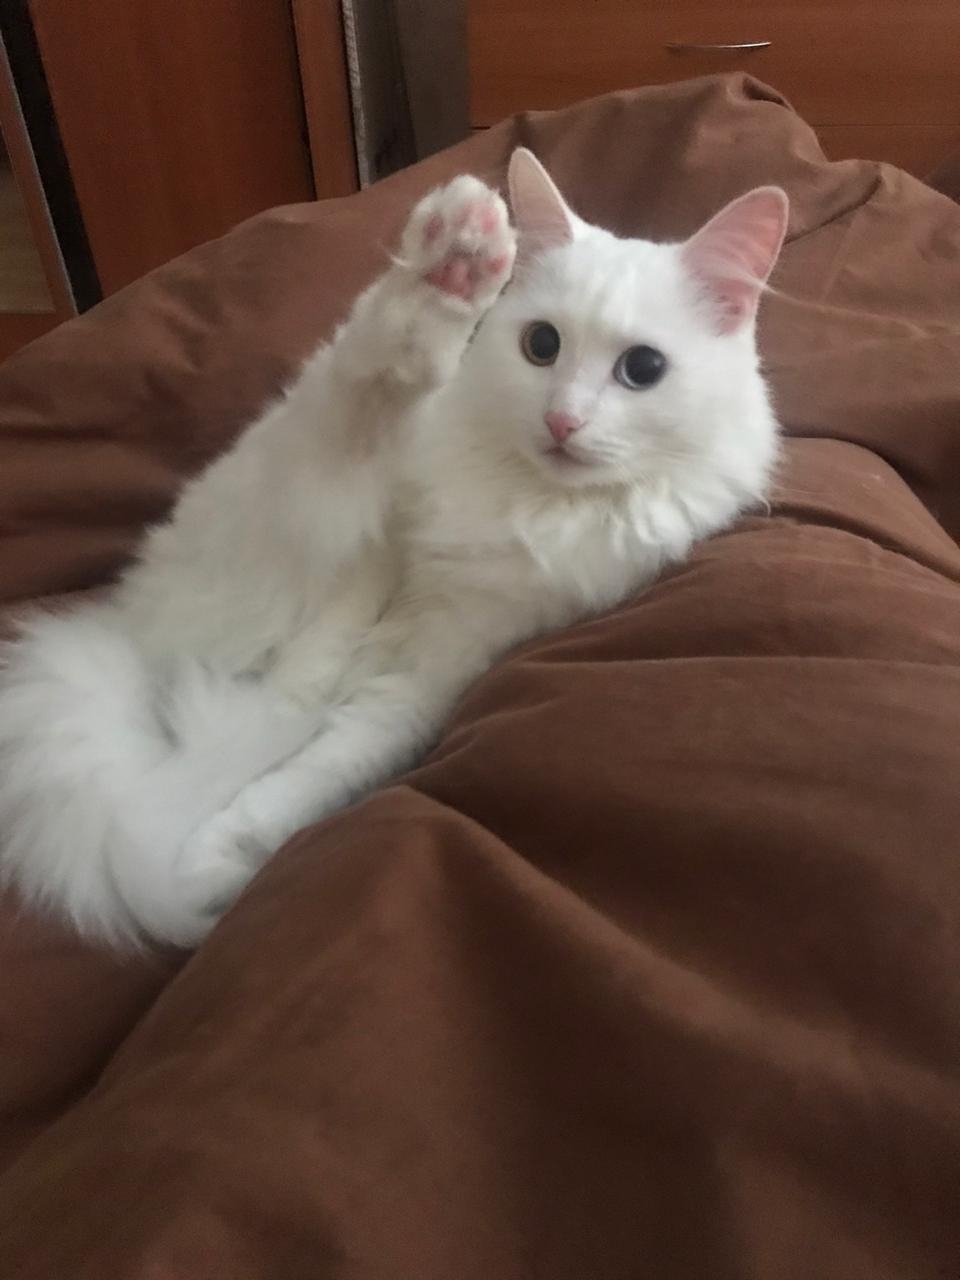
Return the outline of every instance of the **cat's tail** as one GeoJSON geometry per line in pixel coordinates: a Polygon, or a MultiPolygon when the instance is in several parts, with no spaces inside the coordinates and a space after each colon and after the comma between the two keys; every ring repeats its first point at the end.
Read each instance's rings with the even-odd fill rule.
{"type": "Polygon", "coordinates": [[[258,684],[211,678],[200,666],[180,674],[175,686],[161,685],[123,629],[115,611],[106,604],[63,615],[41,615],[26,622],[8,650],[0,682],[0,880],[14,885],[25,900],[69,918],[80,933],[114,943],[148,937],[180,944],[193,943],[210,926],[180,875],[178,851],[189,832],[227,803],[246,784],[302,746],[318,728],[318,717],[276,706],[258,684]]]}

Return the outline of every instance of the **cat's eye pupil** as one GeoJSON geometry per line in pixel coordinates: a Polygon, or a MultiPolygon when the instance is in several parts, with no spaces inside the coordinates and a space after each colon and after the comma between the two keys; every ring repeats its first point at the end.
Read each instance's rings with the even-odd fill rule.
{"type": "Polygon", "coordinates": [[[525,327],[521,336],[521,346],[524,354],[531,363],[538,365],[549,365],[555,362],[560,349],[560,336],[555,326],[545,321],[535,321],[525,327]]]}
{"type": "Polygon", "coordinates": [[[645,389],[651,387],[661,379],[666,370],[667,364],[666,357],[657,349],[647,345],[638,345],[628,349],[619,357],[614,368],[614,375],[621,384],[629,389],[645,389]]]}

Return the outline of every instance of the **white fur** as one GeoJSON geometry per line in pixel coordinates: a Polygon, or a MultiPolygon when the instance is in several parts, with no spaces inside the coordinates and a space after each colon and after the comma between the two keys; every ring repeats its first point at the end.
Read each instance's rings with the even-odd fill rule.
{"type": "MultiPolygon", "coordinates": [[[[755,281],[745,319],[733,331],[714,306],[724,268],[722,243],[694,256],[712,265],[700,276],[689,247],[622,240],[575,218],[529,153],[518,153],[510,170],[521,252],[508,290],[515,238],[501,201],[475,179],[463,177],[427,197],[413,213],[397,260],[361,298],[331,344],[315,353],[292,388],[183,494],[169,522],[153,530],[109,603],[31,620],[10,650],[0,697],[2,871],[28,898],[70,918],[82,932],[115,941],[145,936],[193,945],[282,840],[411,765],[435,738],[456,697],[499,655],[519,641],[620,602],[762,495],[775,450],[776,426],[757,365],[752,307],[780,243],[727,265],[742,291],[745,260],[755,281]],[[627,390],[611,376],[618,355],[637,342],[658,347],[670,360],[666,377],[649,391],[627,390]],[[519,333],[535,319],[549,320],[561,334],[560,358],[550,368],[530,364],[520,352],[519,333]],[[552,408],[586,421],[558,458],[542,418],[552,408]]],[[[744,216],[734,219],[740,245],[752,245],[749,196],[744,216]]]]}

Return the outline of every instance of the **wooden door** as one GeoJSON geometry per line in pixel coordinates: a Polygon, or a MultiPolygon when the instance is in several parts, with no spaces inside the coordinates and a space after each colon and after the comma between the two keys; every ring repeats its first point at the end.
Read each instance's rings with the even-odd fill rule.
{"type": "Polygon", "coordinates": [[[4,44],[0,39],[0,360],[75,313],[74,301],[47,206],[4,44]]]}
{"type": "Polygon", "coordinates": [[[101,286],[105,295],[200,242],[221,234],[240,220],[270,206],[310,199],[314,192],[290,0],[28,0],[58,124],[101,286]]]}

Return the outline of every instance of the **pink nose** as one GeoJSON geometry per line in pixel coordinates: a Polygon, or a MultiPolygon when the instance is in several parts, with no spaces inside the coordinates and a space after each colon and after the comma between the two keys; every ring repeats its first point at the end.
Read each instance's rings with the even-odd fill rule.
{"type": "Polygon", "coordinates": [[[551,410],[544,414],[544,421],[552,437],[560,444],[564,443],[568,437],[583,426],[582,421],[569,413],[551,410]]]}

